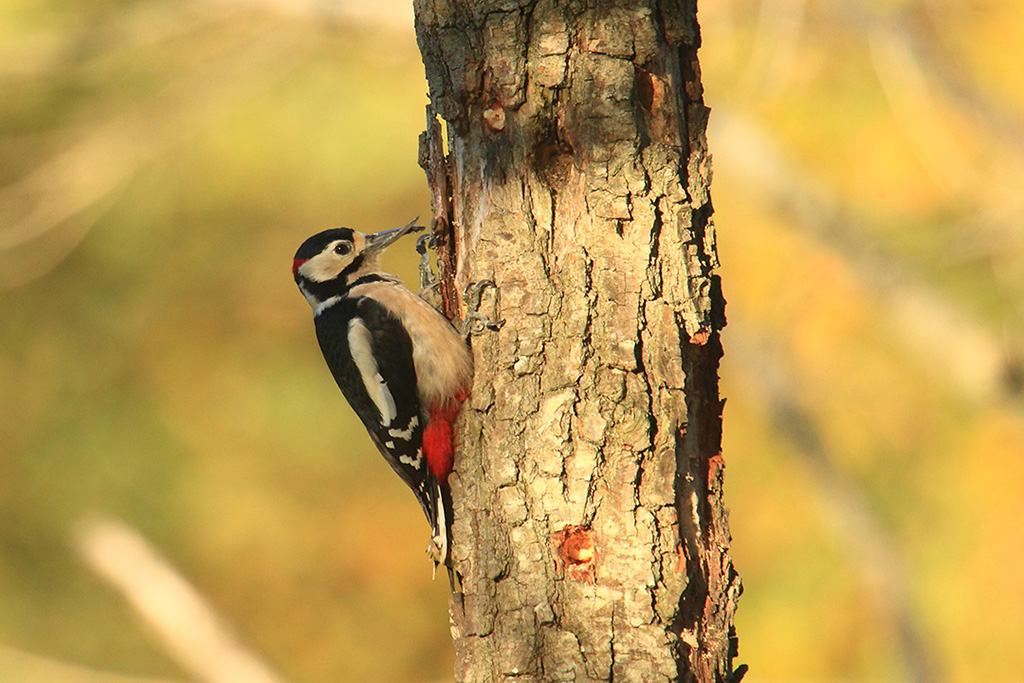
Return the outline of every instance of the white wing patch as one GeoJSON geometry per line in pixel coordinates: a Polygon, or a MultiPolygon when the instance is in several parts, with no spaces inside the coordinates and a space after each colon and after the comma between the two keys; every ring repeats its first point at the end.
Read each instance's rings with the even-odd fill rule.
{"type": "Polygon", "coordinates": [[[408,465],[418,470],[421,466],[422,462],[422,457],[418,452],[415,457],[411,457],[406,455],[399,455],[399,461],[403,464],[408,465]]]}
{"type": "Polygon", "coordinates": [[[380,373],[372,351],[372,336],[369,330],[360,318],[354,318],[349,322],[348,333],[348,339],[351,355],[359,371],[365,387],[369,396],[380,412],[382,425],[388,427],[397,415],[394,399],[386,383],[380,373]]]}
{"type": "Polygon", "coordinates": [[[414,430],[419,424],[419,417],[416,415],[412,415],[406,429],[402,430],[395,428],[389,429],[389,435],[393,437],[408,441],[412,439],[414,430]]]}
{"type": "Polygon", "coordinates": [[[409,465],[417,469],[421,467],[423,458],[422,453],[422,448],[418,448],[415,458],[404,455],[399,455],[399,460],[404,464],[409,465]]]}

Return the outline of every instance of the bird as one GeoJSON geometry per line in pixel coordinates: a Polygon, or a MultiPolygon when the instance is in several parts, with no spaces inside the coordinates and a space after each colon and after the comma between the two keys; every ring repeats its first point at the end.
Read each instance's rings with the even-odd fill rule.
{"type": "Polygon", "coordinates": [[[436,567],[444,563],[455,591],[451,559],[452,500],[448,481],[454,461],[454,424],[471,387],[474,363],[466,340],[439,311],[404,286],[400,279],[381,270],[378,257],[385,249],[405,235],[419,229],[415,219],[404,226],[369,235],[346,227],[327,229],[306,239],[295,253],[292,268],[294,280],[313,311],[316,336],[326,364],[344,396],[389,465],[413,491],[432,528],[430,552],[436,567]]]}

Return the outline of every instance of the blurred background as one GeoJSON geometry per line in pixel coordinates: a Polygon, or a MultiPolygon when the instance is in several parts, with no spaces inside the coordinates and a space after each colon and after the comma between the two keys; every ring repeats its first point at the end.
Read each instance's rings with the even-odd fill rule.
{"type": "MultiPolygon", "coordinates": [[[[303,238],[339,223],[375,232],[429,214],[429,191],[416,159],[427,91],[408,2],[299,0],[4,0],[0,5],[0,681],[169,682],[213,677],[191,639],[207,636],[233,654],[234,680],[425,682],[451,679],[445,580],[431,581],[423,516],[402,483],[381,462],[323,367],[306,304],[289,279],[289,259],[303,238]]],[[[715,174],[713,192],[729,319],[722,376],[733,556],[746,584],[737,622],[748,681],[1024,681],[1024,317],[1024,7],[1015,0],[716,0],[701,3],[702,61],[715,174]]],[[[389,253],[385,266],[415,283],[412,245],[389,253]]]]}

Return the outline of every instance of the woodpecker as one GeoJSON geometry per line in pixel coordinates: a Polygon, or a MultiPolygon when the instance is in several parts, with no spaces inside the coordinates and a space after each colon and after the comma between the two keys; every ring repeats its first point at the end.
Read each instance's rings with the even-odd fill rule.
{"type": "Polygon", "coordinates": [[[405,226],[368,235],[345,227],[323,231],[307,239],[297,250],[291,269],[296,283],[313,310],[316,335],[324,357],[334,379],[387,462],[415,494],[432,528],[432,553],[436,564],[446,564],[454,587],[449,554],[452,507],[448,479],[453,463],[453,424],[468,393],[473,372],[471,355],[464,339],[438,311],[404,286],[399,279],[380,270],[377,257],[385,248],[415,228],[415,220],[405,226]]]}

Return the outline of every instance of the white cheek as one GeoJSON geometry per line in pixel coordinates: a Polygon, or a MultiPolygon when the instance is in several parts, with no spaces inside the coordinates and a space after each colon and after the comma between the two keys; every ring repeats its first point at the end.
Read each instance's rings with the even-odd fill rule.
{"type": "Polygon", "coordinates": [[[344,268],[344,264],[338,256],[332,253],[322,253],[310,259],[300,266],[298,270],[302,276],[314,282],[325,282],[336,278],[344,268]]]}

